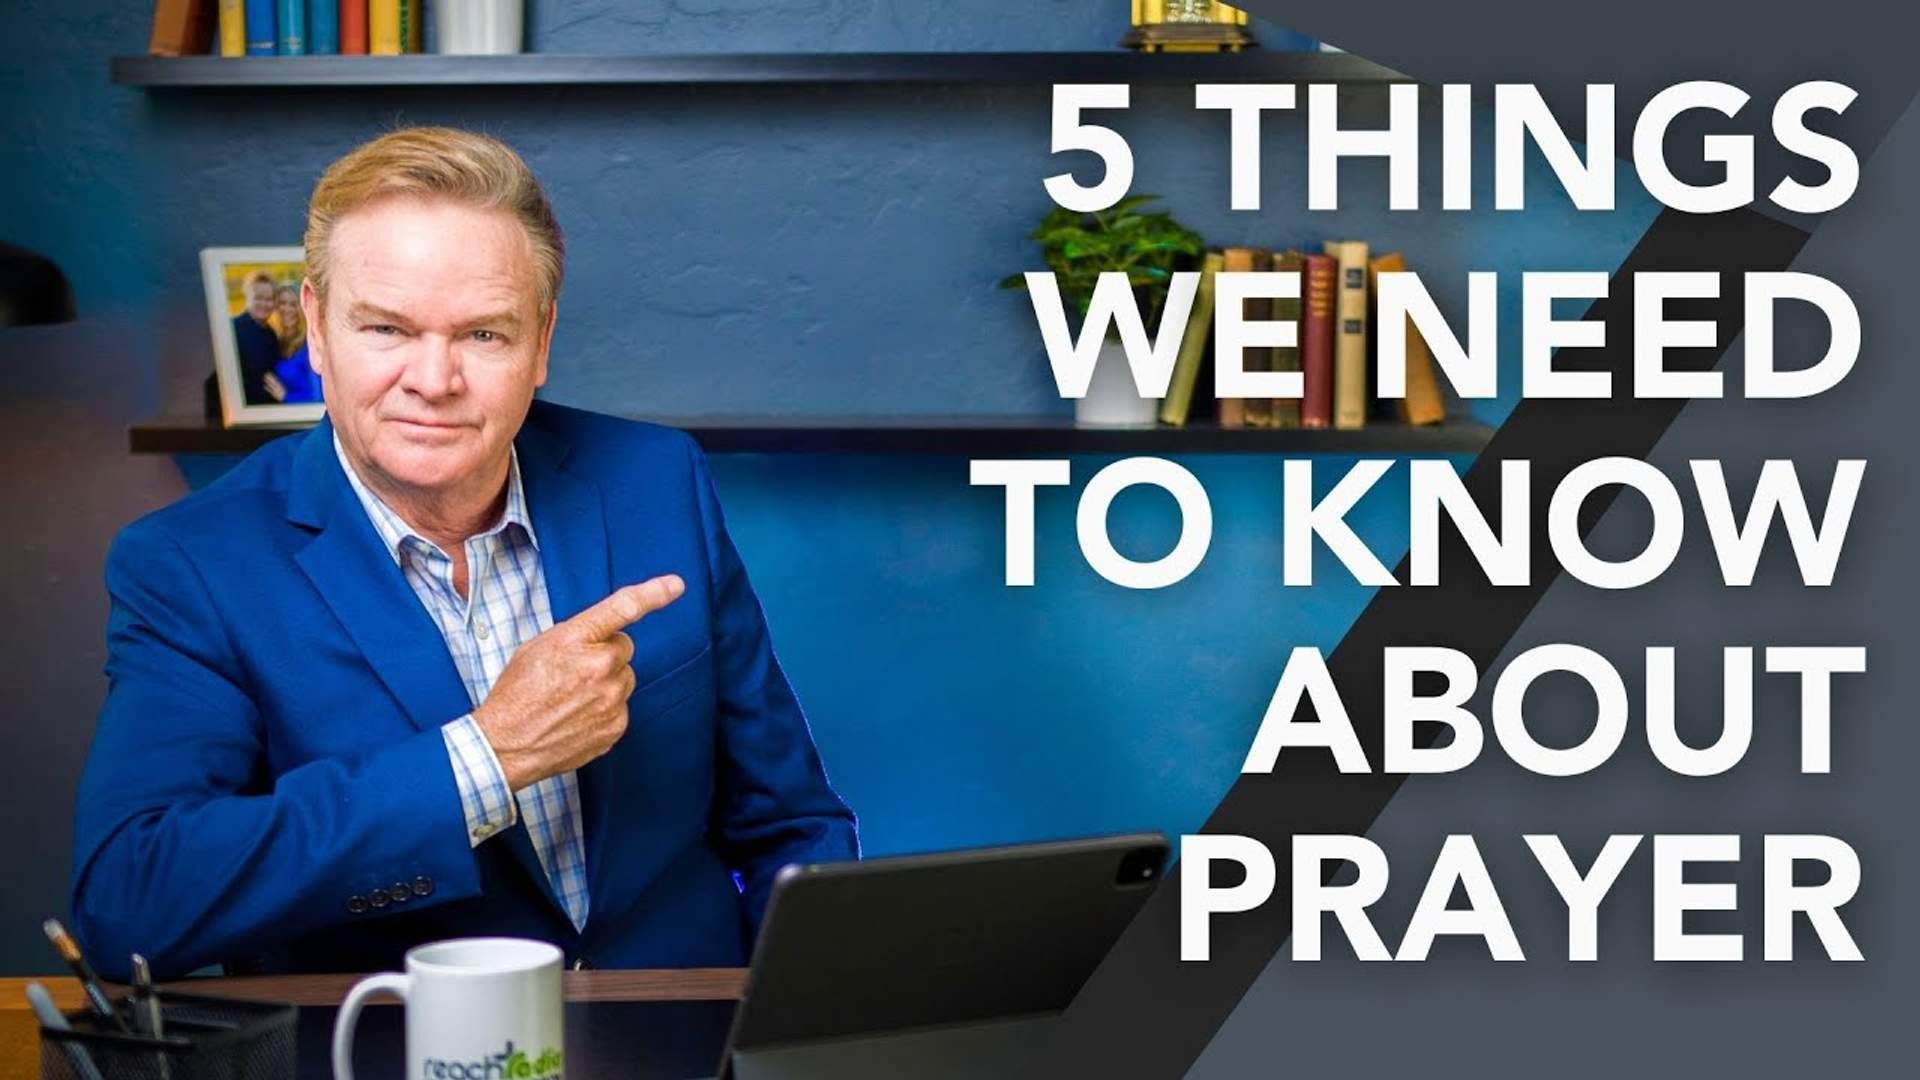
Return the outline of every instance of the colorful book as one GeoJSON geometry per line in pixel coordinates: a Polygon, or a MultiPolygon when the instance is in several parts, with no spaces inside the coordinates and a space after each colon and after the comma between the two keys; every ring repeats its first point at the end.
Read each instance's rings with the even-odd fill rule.
{"type": "Polygon", "coordinates": [[[401,0],[401,14],[403,29],[404,50],[408,53],[419,54],[424,52],[425,0],[401,0]]]}
{"type": "Polygon", "coordinates": [[[156,0],[148,53],[153,56],[170,57],[197,55],[209,52],[212,43],[215,14],[213,0],[156,0]]]}
{"type": "Polygon", "coordinates": [[[368,0],[368,52],[374,55],[398,55],[402,53],[405,39],[402,35],[401,10],[401,0],[368,0]]]}
{"type": "Polygon", "coordinates": [[[365,55],[368,51],[368,0],[338,0],[339,48],[343,55],[365,55]]]}
{"type": "MultiPolygon", "coordinates": [[[[1296,324],[1296,344],[1291,346],[1275,346],[1270,351],[1270,370],[1278,372],[1302,372],[1302,360],[1300,340],[1301,297],[1275,297],[1270,302],[1269,318],[1275,322],[1291,322],[1296,324]]],[[[1269,403],[1270,426],[1278,428],[1298,428],[1302,426],[1302,401],[1298,398],[1274,398],[1269,403]]],[[[1301,274],[1304,270],[1301,252],[1290,250],[1272,255],[1270,265],[1273,272],[1301,274]]]]}
{"type": "MultiPolygon", "coordinates": [[[[1248,400],[1236,397],[1220,397],[1218,401],[1218,421],[1221,427],[1237,429],[1252,424],[1248,400]]],[[[1264,267],[1264,257],[1256,249],[1243,247],[1228,247],[1223,252],[1223,272],[1251,272],[1264,267]]],[[[1240,361],[1242,370],[1260,370],[1260,365],[1265,362],[1264,349],[1244,349],[1240,361]]],[[[1243,301],[1243,319],[1250,321],[1264,318],[1265,299],[1249,298],[1243,301]]],[[[1216,356],[1216,365],[1224,361],[1216,356]]]]}
{"type": "MultiPolygon", "coordinates": [[[[1271,398],[1248,398],[1244,405],[1247,427],[1273,427],[1271,398]]],[[[1272,371],[1273,349],[1265,345],[1247,349],[1243,362],[1243,370],[1261,372],[1272,371]]],[[[1254,297],[1245,301],[1245,319],[1252,322],[1265,323],[1271,321],[1274,299],[1267,297],[1254,297]]],[[[1273,252],[1262,249],[1253,249],[1252,267],[1255,272],[1269,271],[1273,257],[1273,252]]]]}
{"type": "MultiPolygon", "coordinates": [[[[1401,422],[1417,426],[1436,424],[1445,421],[1446,408],[1435,371],[1430,348],[1409,317],[1405,327],[1404,395],[1396,404],[1396,411],[1401,422]]],[[[1407,267],[1402,253],[1394,252],[1371,259],[1369,266],[1369,293],[1378,297],[1377,277],[1384,272],[1405,272],[1407,267]]]]}
{"type": "Polygon", "coordinates": [[[1166,397],[1162,401],[1159,418],[1162,423],[1184,427],[1191,413],[1195,391],[1204,362],[1211,332],[1216,286],[1215,276],[1223,265],[1223,255],[1217,252],[1209,252],[1203,257],[1197,294],[1185,329],[1166,397]]]}
{"type": "Polygon", "coordinates": [[[287,56],[306,55],[308,51],[307,38],[307,0],[277,0],[276,21],[276,55],[287,56]]]}
{"type": "Polygon", "coordinates": [[[1332,427],[1334,314],[1337,297],[1337,262],[1331,257],[1320,253],[1303,256],[1301,347],[1304,393],[1301,405],[1303,427],[1320,429],[1332,427]]]}
{"type": "Polygon", "coordinates": [[[313,55],[334,55],[340,52],[339,27],[339,0],[307,0],[307,44],[309,53],[313,55]]]}
{"type": "Polygon", "coordinates": [[[246,55],[247,48],[245,12],[246,0],[218,0],[218,29],[219,55],[223,57],[240,57],[246,55]]]}
{"type": "Polygon", "coordinates": [[[245,51],[247,56],[271,56],[276,54],[277,42],[276,17],[277,0],[245,0],[245,51]]]}
{"type": "Polygon", "coordinates": [[[1360,241],[1329,241],[1324,246],[1325,253],[1335,258],[1338,264],[1333,399],[1333,427],[1343,429],[1357,429],[1365,426],[1368,400],[1367,355],[1367,285],[1368,245],[1360,241]]]}

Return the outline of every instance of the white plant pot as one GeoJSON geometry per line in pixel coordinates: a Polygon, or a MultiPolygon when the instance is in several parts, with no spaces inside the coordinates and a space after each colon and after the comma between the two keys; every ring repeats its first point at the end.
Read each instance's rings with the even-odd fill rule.
{"type": "Polygon", "coordinates": [[[1141,396],[1136,387],[1123,347],[1116,341],[1107,341],[1102,345],[1086,395],[1075,402],[1075,424],[1086,427],[1151,427],[1156,425],[1160,399],[1141,396]]]}

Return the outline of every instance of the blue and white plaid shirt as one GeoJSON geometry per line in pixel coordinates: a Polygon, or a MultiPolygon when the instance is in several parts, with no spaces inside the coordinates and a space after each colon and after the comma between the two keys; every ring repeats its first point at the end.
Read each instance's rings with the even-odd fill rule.
{"type": "MultiPolygon", "coordinates": [[[[420,536],[360,481],[336,436],[333,444],[349,483],[406,580],[437,625],[474,705],[482,702],[516,650],[553,624],[536,536],[527,510],[516,453],[510,460],[506,507],[499,523],[464,542],[469,584],[464,598],[454,589],[452,560],[445,552],[420,536]]],[[[471,842],[475,846],[523,819],[542,867],[576,929],[583,928],[589,908],[581,808],[577,778],[571,771],[535,783],[513,794],[493,750],[470,713],[443,726],[471,842]]]]}

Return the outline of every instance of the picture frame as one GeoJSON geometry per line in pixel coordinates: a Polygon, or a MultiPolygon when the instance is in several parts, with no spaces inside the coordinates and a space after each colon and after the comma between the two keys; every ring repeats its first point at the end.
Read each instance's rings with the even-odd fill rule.
{"type": "Polygon", "coordinates": [[[223,426],[316,424],[324,414],[319,378],[307,362],[304,317],[299,308],[300,287],[305,275],[304,252],[300,245],[209,247],[199,252],[223,426]]]}

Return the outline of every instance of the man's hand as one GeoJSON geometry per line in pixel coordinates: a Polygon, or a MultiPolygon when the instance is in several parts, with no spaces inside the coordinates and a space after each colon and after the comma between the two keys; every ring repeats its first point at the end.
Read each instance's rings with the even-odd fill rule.
{"type": "Polygon", "coordinates": [[[630,664],[635,646],[623,629],[682,596],[685,583],[671,573],[621,589],[519,647],[473,716],[499,761],[510,789],[516,792],[543,779],[577,768],[607,752],[626,730],[627,701],[636,683],[630,664]]]}

